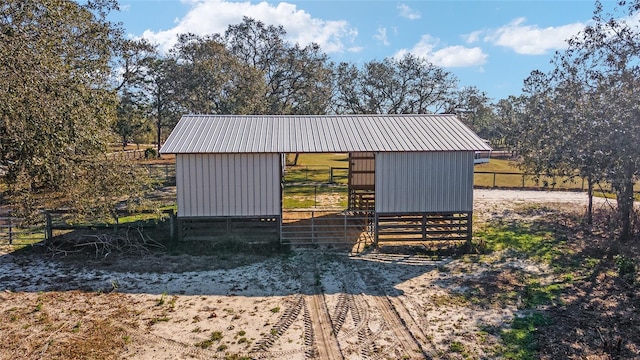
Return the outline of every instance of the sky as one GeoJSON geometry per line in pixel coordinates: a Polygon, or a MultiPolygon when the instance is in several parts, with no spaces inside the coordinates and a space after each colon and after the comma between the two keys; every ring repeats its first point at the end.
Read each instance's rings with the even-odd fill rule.
{"type": "MultiPolygon", "coordinates": [[[[111,20],[121,22],[130,38],[144,38],[159,45],[160,50],[167,50],[174,44],[177,34],[190,32],[201,35],[223,33],[229,25],[240,23],[245,15],[271,25],[282,25],[287,32],[288,40],[305,45],[315,41],[332,61],[360,64],[389,57],[399,57],[407,53],[422,57],[452,73],[459,81],[459,87],[474,86],[485,92],[493,101],[520,94],[524,79],[534,70],[548,71],[553,54],[566,48],[566,39],[577,33],[590,22],[595,6],[593,0],[549,1],[521,0],[499,1],[402,1],[380,0],[374,1],[352,0],[342,1],[326,0],[249,1],[210,0],[119,0],[121,11],[111,15],[111,20]]],[[[610,0],[604,5],[613,5],[610,0]]]]}

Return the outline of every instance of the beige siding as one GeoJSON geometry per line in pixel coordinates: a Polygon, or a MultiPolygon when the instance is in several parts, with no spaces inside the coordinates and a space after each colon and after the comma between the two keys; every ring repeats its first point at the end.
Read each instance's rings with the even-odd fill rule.
{"type": "Polygon", "coordinates": [[[394,153],[376,153],[376,179],[375,183],[376,193],[376,211],[382,213],[439,212],[458,212],[472,211],[473,199],[473,166],[474,152],[416,152],[394,153]]]}
{"type": "Polygon", "coordinates": [[[177,154],[176,159],[176,171],[178,216],[183,217],[242,216],[272,216],[281,214],[280,197],[280,154],[177,154]]]}

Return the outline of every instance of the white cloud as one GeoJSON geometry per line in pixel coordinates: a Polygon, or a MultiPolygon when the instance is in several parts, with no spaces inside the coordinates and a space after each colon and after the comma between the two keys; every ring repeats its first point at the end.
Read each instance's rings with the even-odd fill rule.
{"type": "Polygon", "coordinates": [[[468,34],[462,35],[462,38],[468,43],[474,43],[480,40],[481,34],[482,36],[483,31],[475,31],[473,32],[468,34]]]}
{"type": "Polygon", "coordinates": [[[495,30],[488,30],[483,40],[494,44],[512,49],[518,54],[535,55],[545,54],[551,51],[565,49],[567,46],[566,40],[584,29],[585,24],[581,23],[576,23],[564,25],[557,27],[551,27],[541,28],[535,25],[525,25],[526,18],[517,18],[510,23],[495,30]]]}
{"type": "Polygon", "coordinates": [[[378,28],[377,32],[373,37],[377,40],[381,42],[384,46],[389,46],[390,44],[390,42],[388,40],[387,33],[387,29],[383,27],[379,27],[381,28],[378,28]]]}
{"type": "Polygon", "coordinates": [[[400,16],[408,19],[413,20],[420,19],[422,14],[418,11],[410,8],[408,5],[404,4],[399,4],[398,3],[397,8],[399,11],[400,16]]]}
{"type": "Polygon", "coordinates": [[[284,2],[274,5],[264,1],[259,3],[243,2],[233,2],[226,0],[189,0],[185,3],[192,4],[192,7],[186,15],[178,21],[174,27],[167,30],[155,32],[147,29],[141,36],[160,45],[160,48],[166,51],[174,45],[178,34],[190,32],[199,35],[223,33],[229,25],[241,23],[243,15],[264,22],[265,24],[278,26],[282,25],[287,32],[288,41],[304,45],[314,42],[319,44],[324,52],[331,53],[345,52],[347,46],[352,44],[358,32],[343,20],[325,20],[314,18],[307,12],[297,9],[296,5],[284,2]]]}
{"type": "Polygon", "coordinates": [[[484,53],[480,47],[469,48],[462,46],[449,46],[438,49],[439,39],[433,37],[429,35],[423,35],[420,41],[411,49],[402,49],[397,52],[395,56],[399,58],[407,54],[411,54],[415,56],[423,58],[436,65],[449,68],[452,67],[469,67],[482,65],[487,62],[488,55],[484,53]]]}

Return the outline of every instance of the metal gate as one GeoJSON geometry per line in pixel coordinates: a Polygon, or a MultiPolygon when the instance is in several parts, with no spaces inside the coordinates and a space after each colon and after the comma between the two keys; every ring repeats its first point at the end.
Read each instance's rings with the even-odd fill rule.
{"type": "Polygon", "coordinates": [[[374,243],[374,227],[375,217],[373,211],[327,210],[283,210],[281,230],[281,242],[294,245],[325,244],[338,244],[351,245],[360,244],[369,245],[374,243]]]}

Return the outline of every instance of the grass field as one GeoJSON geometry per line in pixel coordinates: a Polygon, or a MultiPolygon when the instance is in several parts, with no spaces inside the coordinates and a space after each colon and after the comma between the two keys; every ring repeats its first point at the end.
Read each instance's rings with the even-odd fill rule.
{"type": "MultiPolygon", "coordinates": [[[[514,188],[572,190],[586,191],[587,183],[580,178],[557,177],[539,176],[524,174],[515,161],[502,159],[491,159],[489,163],[474,165],[474,186],[481,188],[514,188]]],[[[285,183],[326,182],[330,181],[330,168],[334,168],[334,177],[333,182],[339,184],[346,184],[348,171],[339,169],[348,167],[348,154],[300,154],[297,166],[287,166],[287,172],[284,179],[285,183]]],[[[596,195],[606,197],[615,197],[610,191],[610,184],[603,183],[600,187],[595,185],[596,195]],[[605,192],[600,191],[601,187],[605,192]]],[[[635,192],[640,192],[640,182],[635,185],[635,192]]],[[[288,161],[293,161],[293,153],[287,156],[288,161]]],[[[295,192],[295,188],[289,190],[295,192]]]]}

